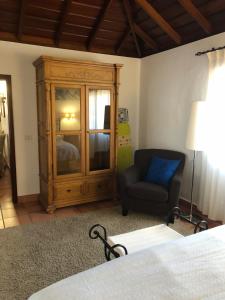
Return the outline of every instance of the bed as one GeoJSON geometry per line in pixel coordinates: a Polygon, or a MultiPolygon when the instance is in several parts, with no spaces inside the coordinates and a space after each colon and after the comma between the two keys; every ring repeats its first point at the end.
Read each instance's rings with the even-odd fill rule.
{"type": "Polygon", "coordinates": [[[62,161],[74,160],[78,160],[80,159],[80,155],[79,151],[76,146],[66,141],[60,136],[61,137],[57,137],[57,144],[56,142],[57,150],[57,160],[62,161]]]}
{"type": "Polygon", "coordinates": [[[185,237],[156,246],[116,259],[70,277],[56,283],[32,295],[28,300],[57,300],[65,299],[70,300],[75,299],[84,300],[89,299],[93,300],[130,299],[152,300],[157,299],[178,300],[198,300],[203,299],[212,300],[225,299],[225,225],[185,237]]]}
{"type": "Polygon", "coordinates": [[[71,137],[63,137],[62,135],[58,135],[56,140],[57,158],[57,166],[58,174],[71,173],[80,169],[80,153],[77,147],[73,144],[65,139],[65,138],[69,139],[71,137]]]}

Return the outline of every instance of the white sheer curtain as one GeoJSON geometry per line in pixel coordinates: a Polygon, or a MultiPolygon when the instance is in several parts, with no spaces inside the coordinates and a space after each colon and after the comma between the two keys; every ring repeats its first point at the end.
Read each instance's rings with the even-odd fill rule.
{"type": "Polygon", "coordinates": [[[217,220],[222,220],[225,224],[225,50],[219,50],[217,51],[208,53],[209,67],[209,75],[207,97],[206,127],[207,133],[207,137],[205,149],[202,155],[202,167],[201,174],[199,207],[201,211],[212,219],[217,220]]]}
{"type": "Polygon", "coordinates": [[[90,90],[89,93],[89,128],[92,129],[104,129],[105,107],[110,104],[110,91],[108,90],[90,90]]]}
{"type": "MultiPolygon", "coordinates": [[[[105,115],[105,109],[107,105],[110,105],[110,90],[97,90],[94,89],[89,91],[89,129],[104,129],[105,115]]],[[[90,136],[90,155],[93,159],[94,153],[100,151],[108,151],[109,149],[109,135],[102,133],[98,133],[98,134],[90,136]]]]}

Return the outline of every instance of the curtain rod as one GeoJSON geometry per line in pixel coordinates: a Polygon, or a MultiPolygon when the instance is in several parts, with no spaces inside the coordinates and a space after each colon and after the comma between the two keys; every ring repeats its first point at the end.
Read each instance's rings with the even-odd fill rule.
{"type": "Polygon", "coordinates": [[[200,56],[210,52],[213,52],[219,50],[225,49],[225,46],[221,46],[223,47],[214,48],[214,46],[212,49],[200,52],[195,53],[196,56],[200,56]]]}

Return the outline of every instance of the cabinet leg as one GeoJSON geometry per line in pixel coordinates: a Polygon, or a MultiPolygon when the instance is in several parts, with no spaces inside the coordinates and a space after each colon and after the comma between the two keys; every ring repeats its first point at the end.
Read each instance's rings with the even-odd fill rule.
{"type": "Polygon", "coordinates": [[[46,210],[47,213],[49,214],[53,214],[56,209],[55,205],[49,205],[46,210]]]}

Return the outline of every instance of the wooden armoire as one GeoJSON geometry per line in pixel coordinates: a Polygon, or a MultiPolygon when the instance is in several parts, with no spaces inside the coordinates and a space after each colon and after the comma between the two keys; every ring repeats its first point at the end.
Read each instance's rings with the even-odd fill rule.
{"type": "Polygon", "coordinates": [[[115,197],[116,146],[116,118],[119,84],[119,73],[122,65],[83,61],[65,60],[44,56],[42,56],[34,62],[36,70],[38,125],[40,183],[40,200],[47,212],[53,212],[56,208],[115,197]]]}

